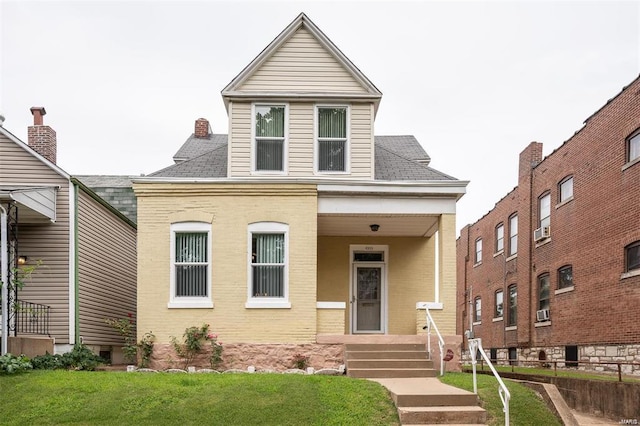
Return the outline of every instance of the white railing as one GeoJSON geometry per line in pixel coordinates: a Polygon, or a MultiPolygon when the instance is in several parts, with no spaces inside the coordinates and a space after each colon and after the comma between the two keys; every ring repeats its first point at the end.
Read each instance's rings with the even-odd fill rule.
{"type": "Polygon", "coordinates": [[[480,353],[482,357],[488,365],[499,384],[499,395],[503,405],[503,411],[505,414],[505,425],[509,426],[509,409],[510,393],[503,381],[492,364],[491,361],[484,351],[480,338],[469,338],[468,341],[472,364],[474,393],[477,394],[477,376],[476,371],[477,359],[477,354],[480,353]]]}
{"type": "Polygon", "coordinates": [[[444,376],[444,342],[443,338],[438,329],[436,324],[431,315],[429,309],[425,305],[426,315],[426,325],[425,327],[427,331],[427,352],[432,360],[431,343],[431,327],[433,326],[438,338],[438,343],[440,355],[440,376],[444,376]]]}

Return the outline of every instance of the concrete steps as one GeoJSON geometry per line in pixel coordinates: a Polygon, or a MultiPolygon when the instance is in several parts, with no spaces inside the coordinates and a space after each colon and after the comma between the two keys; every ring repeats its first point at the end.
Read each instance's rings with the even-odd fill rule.
{"type": "Polygon", "coordinates": [[[486,424],[486,411],[478,406],[478,398],[475,394],[441,383],[436,377],[437,373],[433,367],[433,363],[428,357],[425,345],[419,344],[395,343],[369,344],[365,343],[345,344],[345,357],[348,377],[369,378],[380,383],[388,389],[397,407],[401,425],[456,424],[475,425],[486,424]]]}

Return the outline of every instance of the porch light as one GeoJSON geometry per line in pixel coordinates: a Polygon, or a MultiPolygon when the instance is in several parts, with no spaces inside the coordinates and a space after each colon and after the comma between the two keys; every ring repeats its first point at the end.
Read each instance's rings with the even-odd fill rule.
{"type": "Polygon", "coordinates": [[[371,223],[370,228],[372,232],[377,232],[379,230],[380,226],[381,225],[376,224],[372,224],[371,223]]]}
{"type": "Polygon", "coordinates": [[[22,256],[18,256],[18,264],[21,265],[25,265],[27,263],[28,257],[23,255],[22,256]]]}

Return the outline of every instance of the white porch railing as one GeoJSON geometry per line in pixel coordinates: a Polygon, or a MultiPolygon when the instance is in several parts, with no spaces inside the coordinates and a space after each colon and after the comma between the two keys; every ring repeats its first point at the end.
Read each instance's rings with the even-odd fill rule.
{"type": "Polygon", "coordinates": [[[505,414],[505,425],[509,426],[509,409],[510,393],[503,381],[492,364],[491,361],[484,351],[480,338],[469,338],[468,341],[472,364],[474,393],[477,394],[477,375],[476,371],[477,359],[477,354],[480,353],[482,357],[488,365],[499,384],[499,395],[503,405],[503,411],[505,414]]]}
{"type": "Polygon", "coordinates": [[[427,331],[427,352],[432,360],[431,343],[431,327],[433,326],[438,338],[438,343],[440,355],[440,376],[444,376],[444,342],[443,338],[438,329],[436,324],[431,315],[428,307],[425,305],[426,317],[426,323],[425,327],[427,331]]]}

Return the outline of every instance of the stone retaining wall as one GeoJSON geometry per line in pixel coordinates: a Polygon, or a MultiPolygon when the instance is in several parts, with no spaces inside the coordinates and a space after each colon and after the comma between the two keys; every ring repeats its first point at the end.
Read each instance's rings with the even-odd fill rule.
{"type": "MultiPolygon", "coordinates": [[[[221,371],[233,369],[246,370],[250,366],[255,367],[256,371],[284,371],[295,367],[293,359],[294,355],[298,354],[308,357],[307,366],[319,370],[325,368],[337,368],[344,363],[343,344],[262,344],[236,343],[223,345],[222,362],[214,368],[221,371]]],[[[170,344],[159,344],[155,343],[149,367],[156,370],[164,370],[172,368],[186,368],[182,359],[177,356],[170,344]]],[[[192,365],[199,368],[211,368],[209,361],[210,347],[205,345],[206,351],[196,357],[192,365]]]]}

